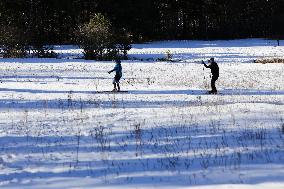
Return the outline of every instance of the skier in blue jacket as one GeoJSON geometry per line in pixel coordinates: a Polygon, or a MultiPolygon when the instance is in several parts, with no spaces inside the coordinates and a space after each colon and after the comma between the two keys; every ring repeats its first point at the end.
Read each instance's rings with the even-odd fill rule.
{"type": "Polygon", "coordinates": [[[108,72],[109,74],[115,71],[116,72],[113,82],[114,87],[113,91],[120,91],[120,87],[119,82],[122,76],[122,70],[121,61],[119,60],[114,61],[116,62],[116,64],[113,70],[112,70],[108,72]]]}

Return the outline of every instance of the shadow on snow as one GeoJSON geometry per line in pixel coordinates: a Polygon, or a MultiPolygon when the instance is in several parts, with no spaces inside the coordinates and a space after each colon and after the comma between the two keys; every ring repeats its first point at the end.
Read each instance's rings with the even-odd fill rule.
{"type": "MultiPolygon", "coordinates": [[[[44,136],[36,137],[26,136],[18,137],[8,136],[0,137],[1,150],[0,155],[11,154],[21,155],[20,161],[2,162],[4,167],[18,170],[7,174],[0,174],[0,181],[7,181],[15,178],[20,179],[53,178],[57,177],[66,178],[83,178],[88,177],[101,179],[101,184],[115,185],[120,183],[127,184],[153,184],[177,186],[212,184],[246,183],[245,175],[239,176],[241,170],[247,170],[250,164],[257,165],[264,165],[268,163],[282,166],[284,153],[281,137],[275,129],[258,129],[250,131],[245,129],[237,131],[224,132],[224,126],[210,133],[210,126],[185,125],[169,127],[163,126],[149,129],[133,127],[130,131],[116,132],[107,130],[96,131],[100,128],[96,125],[89,135],[81,136],[44,136]],[[215,174],[227,172],[235,177],[228,179],[211,180],[211,175],[204,176],[216,169],[215,174]],[[40,169],[30,172],[24,169],[28,167],[41,167],[66,168],[59,172],[44,171],[40,169]],[[260,132],[265,132],[264,137],[260,137],[260,132]]],[[[254,171],[259,174],[249,175],[251,184],[266,182],[282,182],[283,176],[279,175],[260,175],[257,166],[254,171]]]]}
{"type": "MultiPolygon", "coordinates": [[[[21,109],[67,109],[104,108],[149,108],[172,107],[181,107],[198,106],[207,105],[212,106],[228,104],[243,103],[251,103],[251,99],[244,99],[240,102],[239,99],[227,101],[211,101],[208,99],[212,98],[230,96],[258,96],[269,95],[280,96],[284,95],[284,91],[262,90],[236,90],[230,89],[220,90],[218,95],[212,95],[206,94],[206,91],[202,90],[137,90],[129,90],[128,93],[122,93],[87,91],[59,91],[47,90],[25,89],[20,89],[0,88],[0,92],[15,92],[20,93],[43,94],[66,94],[66,97],[62,96],[58,99],[44,100],[35,100],[13,99],[0,99],[0,109],[20,108],[21,109]],[[175,95],[183,95],[196,96],[196,99],[176,100],[162,100],[151,99],[147,100],[139,99],[140,95],[162,95],[173,96],[173,99],[175,95]],[[134,95],[136,99],[130,100],[124,100],[123,95],[134,95]],[[89,95],[87,99],[76,98],[76,94],[85,94],[89,95]],[[96,97],[98,96],[107,95],[111,97],[110,100],[102,100],[96,97]],[[198,98],[202,96],[206,97],[201,100],[198,98]],[[114,98],[116,96],[119,98],[114,98]]],[[[255,103],[267,103],[271,104],[272,102],[263,100],[255,103]]],[[[272,103],[277,105],[283,105],[283,101],[280,101],[272,103]]]]}
{"type": "MultiPolygon", "coordinates": [[[[128,90],[128,93],[125,93],[125,94],[148,95],[156,94],[163,95],[209,95],[206,90],[128,90]]],[[[224,96],[225,95],[245,95],[249,96],[254,95],[284,95],[284,91],[282,90],[265,90],[245,89],[223,89],[225,90],[220,90],[218,91],[220,95],[224,96]]],[[[88,91],[66,90],[48,90],[26,89],[18,89],[4,88],[0,88],[0,93],[3,92],[10,92],[29,93],[33,93],[35,94],[40,93],[53,94],[51,93],[57,94],[62,93],[83,94],[94,94],[100,95],[104,93],[101,91],[88,91]]],[[[124,93],[110,93],[113,94],[120,95],[124,94],[124,93]]],[[[108,91],[105,92],[108,93],[108,91]]]]}

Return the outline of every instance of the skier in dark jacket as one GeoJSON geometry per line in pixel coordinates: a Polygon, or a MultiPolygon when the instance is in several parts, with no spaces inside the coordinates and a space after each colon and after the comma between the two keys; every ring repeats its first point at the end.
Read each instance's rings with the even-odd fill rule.
{"type": "Polygon", "coordinates": [[[214,58],[212,58],[208,61],[209,63],[210,64],[206,65],[203,60],[202,62],[206,68],[210,68],[211,70],[212,75],[211,82],[211,86],[212,90],[208,92],[210,93],[208,94],[217,94],[217,90],[215,84],[215,83],[218,79],[219,75],[219,68],[218,64],[214,61],[214,58]]]}
{"type": "Polygon", "coordinates": [[[113,81],[114,88],[113,91],[120,91],[120,87],[119,82],[122,76],[122,70],[121,61],[119,60],[114,61],[116,62],[116,64],[113,70],[112,70],[108,72],[109,74],[115,71],[116,73],[116,74],[113,81]]]}

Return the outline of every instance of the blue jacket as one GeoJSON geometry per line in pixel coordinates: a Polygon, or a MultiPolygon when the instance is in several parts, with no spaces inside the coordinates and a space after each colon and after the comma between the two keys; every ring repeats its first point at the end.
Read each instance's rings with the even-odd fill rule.
{"type": "Polygon", "coordinates": [[[114,69],[109,72],[111,72],[115,71],[117,76],[118,74],[121,78],[122,76],[122,67],[120,63],[117,63],[114,68],[114,69]]]}

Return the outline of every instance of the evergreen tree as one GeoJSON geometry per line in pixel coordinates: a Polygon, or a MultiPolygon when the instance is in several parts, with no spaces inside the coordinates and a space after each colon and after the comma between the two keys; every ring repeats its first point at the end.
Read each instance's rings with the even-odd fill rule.
{"type": "Polygon", "coordinates": [[[86,59],[90,59],[101,60],[105,59],[105,56],[107,56],[112,53],[112,50],[114,45],[112,40],[111,39],[112,37],[110,29],[111,29],[111,25],[109,21],[101,14],[97,14],[91,18],[89,22],[80,26],[76,32],[76,40],[79,46],[84,49],[84,54],[86,59]]]}
{"type": "MultiPolygon", "coordinates": [[[[108,18],[112,25],[112,30],[121,31],[127,31],[127,36],[131,36],[135,42],[154,40],[179,39],[228,39],[252,37],[270,37],[283,38],[284,31],[282,26],[284,18],[284,0],[173,0],[145,0],[141,1],[131,0],[59,0],[19,0],[15,1],[7,0],[0,0],[0,22],[1,30],[10,31],[8,32],[12,41],[21,40],[17,42],[27,46],[34,46],[33,50],[39,55],[45,52],[44,47],[54,44],[64,44],[73,43],[74,35],[80,26],[89,21],[93,15],[99,13],[108,18]],[[26,37],[24,41],[17,37],[17,32],[26,37]]],[[[5,42],[2,40],[1,45],[5,42]]]]}

